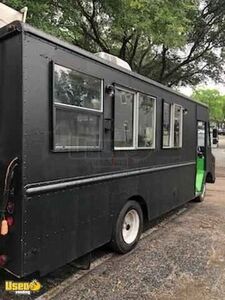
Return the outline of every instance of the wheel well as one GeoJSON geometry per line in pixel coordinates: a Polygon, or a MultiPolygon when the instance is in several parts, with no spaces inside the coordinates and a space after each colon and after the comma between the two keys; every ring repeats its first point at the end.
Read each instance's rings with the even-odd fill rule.
{"type": "Polygon", "coordinates": [[[136,196],[132,196],[132,197],[128,199],[131,200],[136,201],[141,207],[143,214],[144,225],[145,224],[146,224],[149,219],[149,217],[148,208],[145,200],[139,195],[134,195],[136,196]]]}

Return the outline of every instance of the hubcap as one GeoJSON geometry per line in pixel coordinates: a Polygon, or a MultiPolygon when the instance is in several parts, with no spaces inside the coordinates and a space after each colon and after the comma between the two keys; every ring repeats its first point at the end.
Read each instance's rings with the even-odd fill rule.
{"type": "Polygon", "coordinates": [[[134,242],[138,234],[139,230],[140,223],[140,219],[138,214],[136,210],[132,209],[133,210],[128,211],[124,218],[124,220],[122,230],[122,236],[125,243],[130,244],[134,242]]]}

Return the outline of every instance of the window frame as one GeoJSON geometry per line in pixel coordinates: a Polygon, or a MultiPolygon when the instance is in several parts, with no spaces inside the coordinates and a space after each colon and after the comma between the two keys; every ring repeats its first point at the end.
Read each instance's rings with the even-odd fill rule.
{"type": "MultiPolygon", "coordinates": [[[[114,124],[113,145],[113,150],[117,151],[142,150],[154,150],[156,146],[156,123],[157,125],[156,118],[156,107],[157,97],[151,95],[144,92],[142,92],[127,88],[117,85],[115,85],[115,91],[117,90],[126,92],[134,95],[134,99],[133,114],[132,113],[133,119],[133,146],[131,147],[116,147],[115,144],[115,113],[116,97],[114,97],[114,117],[113,115],[114,120],[114,124]],[[138,147],[138,143],[139,115],[139,103],[140,97],[139,99],[140,94],[146,95],[152,99],[154,99],[154,137],[153,146],[149,147],[138,147]]],[[[116,91],[115,94],[116,96],[116,91]]]]}
{"type": "Polygon", "coordinates": [[[61,152],[75,152],[90,151],[94,152],[98,151],[102,151],[103,147],[103,137],[104,133],[103,129],[104,117],[104,79],[86,73],[76,69],[72,67],[65,66],[65,65],[58,62],[52,61],[50,65],[51,67],[51,95],[50,100],[51,98],[51,112],[52,116],[51,121],[51,127],[52,137],[51,146],[51,150],[56,153],[61,152]],[[101,97],[101,105],[100,110],[89,108],[68,104],[55,102],[54,94],[55,90],[55,67],[56,65],[63,68],[79,73],[82,75],[88,76],[97,79],[101,81],[101,89],[100,93],[101,97]],[[59,108],[63,110],[67,110],[76,112],[80,112],[93,115],[97,115],[100,119],[99,124],[99,142],[97,147],[91,146],[76,146],[70,145],[72,146],[65,145],[60,148],[56,146],[56,139],[55,135],[56,135],[55,131],[56,127],[56,109],[59,108]]]}
{"type": "Polygon", "coordinates": [[[179,104],[175,103],[172,103],[168,101],[163,100],[163,103],[162,108],[163,106],[162,115],[162,149],[182,149],[183,147],[183,106],[179,104]],[[169,146],[164,146],[163,143],[163,136],[164,130],[163,132],[164,118],[164,105],[165,103],[170,105],[170,137],[169,146]],[[181,115],[181,123],[179,135],[179,146],[175,146],[174,143],[174,131],[175,113],[175,108],[178,107],[179,107],[181,112],[180,117],[181,115]]]}

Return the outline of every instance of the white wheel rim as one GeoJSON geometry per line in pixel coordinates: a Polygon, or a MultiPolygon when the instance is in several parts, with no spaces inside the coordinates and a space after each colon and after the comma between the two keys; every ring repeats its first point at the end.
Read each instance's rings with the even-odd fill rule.
{"type": "Polygon", "coordinates": [[[139,231],[140,223],[140,218],[136,210],[133,209],[129,211],[125,214],[122,230],[122,236],[125,243],[130,244],[134,242],[137,237],[139,231]]]}

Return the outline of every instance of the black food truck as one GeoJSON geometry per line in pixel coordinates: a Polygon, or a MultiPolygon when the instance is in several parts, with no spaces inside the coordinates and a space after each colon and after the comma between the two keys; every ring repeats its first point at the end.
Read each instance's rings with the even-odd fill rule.
{"type": "Polygon", "coordinates": [[[203,200],[206,182],[215,182],[214,159],[211,152],[208,108],[160,84],[37,30],[26,24],[19,22],[13,22],[0,29],[0,266],[19,277],[38,272],[42,275],[90,252],[94,249],[108,243],[118,252],[125,253],[134,248],[140,237],[145,223],[195,198],[199,201],[203,200]]]}

